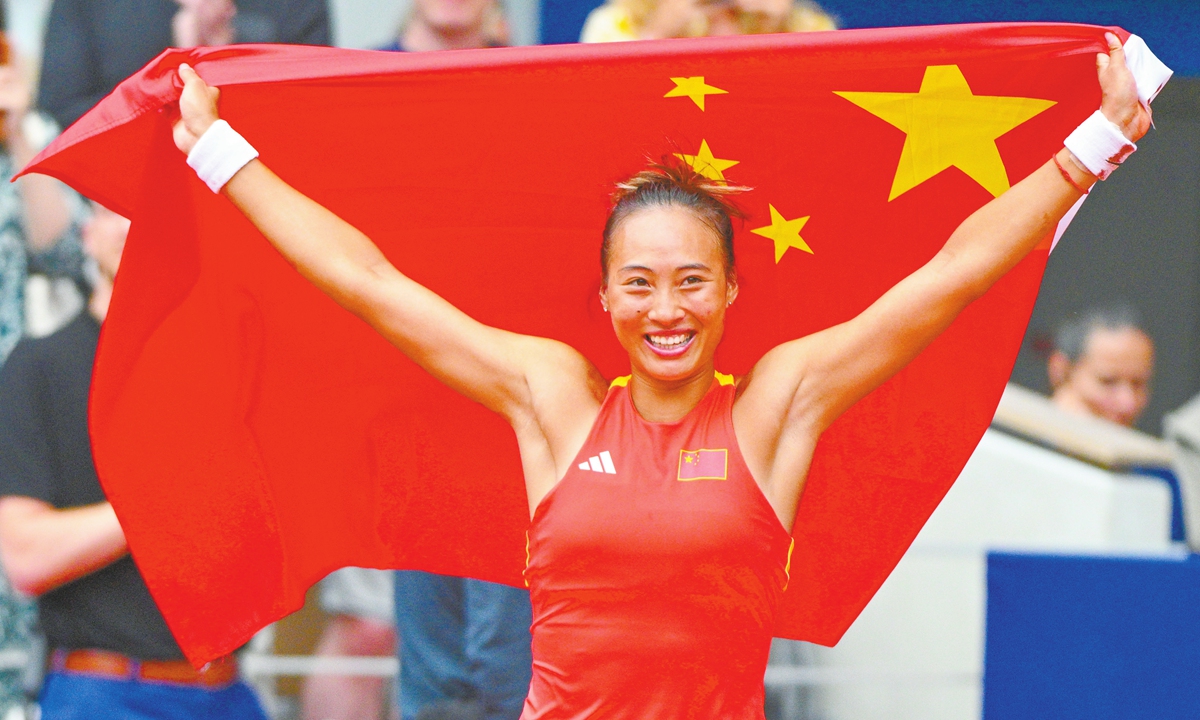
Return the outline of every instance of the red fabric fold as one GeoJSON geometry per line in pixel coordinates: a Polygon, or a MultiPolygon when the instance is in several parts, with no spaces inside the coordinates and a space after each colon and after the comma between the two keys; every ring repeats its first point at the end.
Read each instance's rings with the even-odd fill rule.
{"type": "MultiPolygon", "coordinates": [[[[134,220],[96,364],[90,419],[98,470],[149,586],[189,658],[198,664],[236,648],[261,627],[299,607],[307,587],[341,565],[424,569],[520,585],[528,514],[515,442],[504,421],[447,390],[300,278],[224,198],[210,194],[170,141],[180,61],[222,88],[221,111],[278,174],[370,235],[398,267],[486,324],[561,339],[584,353],[610,378],[629,370],[598,303],[598,246],[611,186],[665,153],[698,155],[704,142],[716,159],[737,160],[723,175],[753,189],[738,201],[747,215],[735,238],[742,289],[717,359],[720,371],[743,374],[770,346],[847,320],[934,255],[960,221],[993,196],[974,178],[952,166],[888,201],[907,134],[834,92],[918,92],[928,66],[956,65],[975,95],[1038,98],[1055,103],[995,140],[1009,181],[1015,182],[1045,162],[1072,128],[1099,105],[1093,54],[1105,48],[1104,27],[1019,24],[915,28],[739,38],[396,55],[310,47],[252,46],[165,52],[64,133],[29,169],[58,177],[134,220]],[[750,231],[771,226],[771,206],[786,220],[809,217],[799,234],[813,252],[788,247],[776,263],[773,240],[750,231]],[[725,94],[666,97],[678,78],[699,77],[725,94]]],[[[885,579],[962,468],[991,419],[1024,333],[1048,253],[1036,251],[967,311],[915,362],[837,421],[820,443],[795,526],[796,545],[779,636],[836,643],[885,579]]]]}

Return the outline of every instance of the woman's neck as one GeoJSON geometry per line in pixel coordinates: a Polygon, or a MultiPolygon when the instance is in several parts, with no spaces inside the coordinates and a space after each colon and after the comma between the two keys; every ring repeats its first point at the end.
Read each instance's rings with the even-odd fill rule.
{"type": "Polygon", "coordinates": [[[664,381],[642,376],[634,369],[629,386],[629,390],[634,407],[642,418],[649,422],[661,423],[679,421],[698,405],[708,391],[714,379],[714,368],[710,365],[692,376],[681,380],[671,381],[664,381]]]}

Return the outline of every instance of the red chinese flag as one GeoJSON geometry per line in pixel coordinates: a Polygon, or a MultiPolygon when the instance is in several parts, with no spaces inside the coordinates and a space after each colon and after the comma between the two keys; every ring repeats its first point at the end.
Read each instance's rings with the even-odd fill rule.
{"type": "MultiPolygon", "coordinates": [[[[629,368],[598,303],[598,244],[612,186],[666,153],[678,153],[704,173],[754,188],[739,200],[747,215],[735,237],[742,291],[717,358],[720,371],[740,375],[772,346],[850,319],[932,256],[967,215],[1045,162],[1077,124],[1100,105],[1094,54],[1107,48],[1100,27],[1024,23],[421,54],[391,54],[308,47],[248,46],[164,53],[65,133],[34,166],[133,219],[133,226],[101,343],[92,390],[91,424],[97,467],[151,590],[188,657],[197,664],[235,649],[262,626],[298,608],[309,585],[344,565],[420,569],[521,585],[528,512],[514,437],[502,419],[442,387],[367,327],[304,281],[226,200],[203,187],[170,140],[181,61],[221,89],[221,114],[256,146],[273,171],[371,236],[400,269],[486,324],[567,341],[613,378],[629,368]]],[[[1048,241],[970,308],[911,365],[840,419],[821,440],[795,525],[795,551],[778,636],[836,643],[882,583],[957,476],[992,417],[1020,344],[1047,257],[1048,241]]]]}

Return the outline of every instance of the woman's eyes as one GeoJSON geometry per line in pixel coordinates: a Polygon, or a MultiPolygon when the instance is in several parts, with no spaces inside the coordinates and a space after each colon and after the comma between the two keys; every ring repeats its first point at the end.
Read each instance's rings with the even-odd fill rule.
{"type": "MultiPolygon", "coordinates": [[[[627,287],[646,288],[652,286],[646,278],[636,277],[628,280],[624,283],[627,287]]],[[[702,284],[706,282],[705,278],[698,276],[688,276],[681,281],[681,285],[686,286],[693,286],[702,284]]]]}

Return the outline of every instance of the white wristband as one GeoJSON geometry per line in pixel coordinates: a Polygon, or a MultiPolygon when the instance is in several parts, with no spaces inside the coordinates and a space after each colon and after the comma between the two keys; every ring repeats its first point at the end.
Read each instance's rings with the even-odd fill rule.
{"type": "Polygon", "coordinates": [[[1106,179],[1124,160],[1137,149],[1136,144],[1126,138],[1119,128],[1105,117],[1101,111],[1097,110],[1075,129],[1064,142],[1065,147],[1094,175],[1101,180],[1106,179]]]}
{"type": "Polygon", "coordinates": [[[258,151],[224,120],[216,120],[197,141],[187,157],[187,163],[214,193],[219,193],[223,186],[243,167],[258,156],[258,151]]]}

